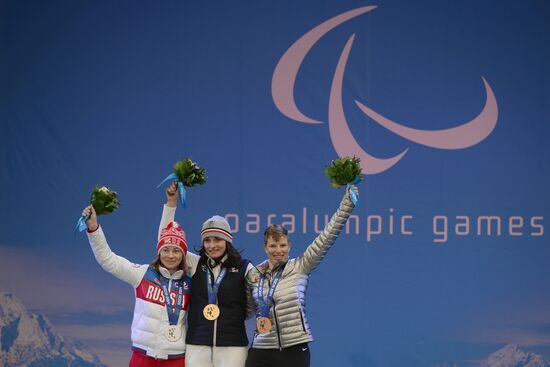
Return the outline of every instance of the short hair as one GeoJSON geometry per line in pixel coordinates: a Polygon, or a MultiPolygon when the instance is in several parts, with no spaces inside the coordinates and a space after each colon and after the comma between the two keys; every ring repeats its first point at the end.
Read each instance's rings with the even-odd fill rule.
{"type": "Polygon", "coordinates": [[[287,229],[282,226],[278,224],[270,224],[266,229],[264,233],[264,245],[267,244],[267,241],[269,237],[273,237],[274,240],[277,241],[282,237],[284,237],[288,238],[288,233],[287,229]]]}

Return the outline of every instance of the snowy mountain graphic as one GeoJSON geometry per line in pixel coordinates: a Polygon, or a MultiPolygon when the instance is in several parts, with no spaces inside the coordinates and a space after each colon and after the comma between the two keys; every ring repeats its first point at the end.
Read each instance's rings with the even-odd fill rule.
{"type": "Polygon", "coordinates": [[[508,345],[493,353],[483,362],[482,367],[550,367],[550,364],[544,360],[542,356],[533,352],[525,351],[516,345],[508,345]]]}
{"type": "Polygon", "coordinates": [[[78,342],[68,340],[56,332],[46,317],[42,315],[30,314],[23,305],[16,297],[9,293],[0,292],[0,366],[9,367],[52,367],[56,366],[83,367],[105,367],[94,354],[78,342]]]}
{"type": "Polygon", "coordinates": [[[474,361],[459,361],[451,362],[449,361],[432,365],[431,367],[550,367],[550,365],[542,356],[531,351],[527,351],[518,346],[519,345],[510,344],[490,354],[486,359],[474,361]]]}

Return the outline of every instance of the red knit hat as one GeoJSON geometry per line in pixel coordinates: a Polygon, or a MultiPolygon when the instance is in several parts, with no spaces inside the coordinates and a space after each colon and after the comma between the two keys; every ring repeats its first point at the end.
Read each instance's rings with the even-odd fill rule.
{"type": "Polygon", "coordinates": [[[172,221],[166,227],[161,230],[161,234],[157,246],[157,252],[160,253],[161,249],[166,246],[175,246],[179,248],[183,251],[185,256],[187,252],[187,246],[185,233],[177,222],[172,221]]]}

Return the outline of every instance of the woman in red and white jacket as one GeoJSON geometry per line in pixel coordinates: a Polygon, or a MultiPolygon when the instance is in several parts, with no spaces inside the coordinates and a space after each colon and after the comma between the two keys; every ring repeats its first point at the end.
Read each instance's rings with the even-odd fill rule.
{"type": "Polygon", "coordinates": [[[94,208],[90,205],[83,210],[82,216],[91,215],[86,222],[88,229],[87,234],[91,247],[96,259],[102,268],[119,279],[130,284],[134,289],[136,298],[131,332],[132,348],[133,352],[129,365],[131,367],[181,367],[185,366],[186,333],[185,328],[186,313],[190,297],[190,279],[185,270],[185,260],[187,249],[185,233],[176,222],[171,222],[164,228],[160,230],[156,257],[151,264],[140,265],[133,263],[111,251],[101,227],[99,226],[94,208]]]}

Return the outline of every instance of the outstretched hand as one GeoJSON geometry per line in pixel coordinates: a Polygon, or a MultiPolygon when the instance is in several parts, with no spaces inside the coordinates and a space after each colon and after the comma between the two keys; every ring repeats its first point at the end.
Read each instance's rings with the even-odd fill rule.
{"type": "Polygon", "coordinates": [[[83,218],[89,215],[91,216],[86,220],[86,224],[89,230],[91,231],[95,231],[98,227],[97,217],[96,212],[93,206],[91,204],[89,205],[83,209],[82,214],[83,218]]]}
{"type": "Polygon", "coordinates": [[[179,194],[178,184],[178,180],[174,180],[167,188],[165,193],[166,193],[167,202],[166,203],[168,207],[176,207],[179,194]]]}

